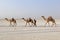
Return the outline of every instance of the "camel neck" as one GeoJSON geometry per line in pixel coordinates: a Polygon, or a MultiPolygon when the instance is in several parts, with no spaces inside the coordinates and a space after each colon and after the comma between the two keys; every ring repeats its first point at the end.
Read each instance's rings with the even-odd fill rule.
{"type": "Polygon", "coordinates": [[[41,17],[45,20],[47,19],[45,17],[41,17]]]}
{"type": "Polygon", "coordinates": [[[26,21],[26,19],[22,19],[25,21],[26,21]]]}

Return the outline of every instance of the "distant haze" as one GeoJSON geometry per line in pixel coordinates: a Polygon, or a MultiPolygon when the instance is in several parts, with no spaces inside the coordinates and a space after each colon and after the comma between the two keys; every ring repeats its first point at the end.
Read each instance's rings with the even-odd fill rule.
{"type": "Polygon", "coordinates": [[[24,17],[37,17],[37,18],[43,15],[46,16],[53,16],[55,18],[60,18],[60,0],[0,0],[0,18],[9,17],[19,18],[24,17]]]}

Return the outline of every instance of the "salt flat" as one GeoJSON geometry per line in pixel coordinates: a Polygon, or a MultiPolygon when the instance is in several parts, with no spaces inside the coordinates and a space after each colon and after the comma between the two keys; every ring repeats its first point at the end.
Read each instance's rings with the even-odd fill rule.
{"type": "Polygon", "coordinates": [[[0,40],[60,40],[60,27],[0,27],[0,40]]]}
{"type": "Polygon", "coordinates": [[[60,40],[60,22],[59,24],[60,21],[56,21],[57,23],[56,27],[52,26],[54,27],[44,26],[46,27],[43,26],[44,24],[45,23],[39,20],[37,22],[37,27],[32,27],[34,26],[30,27],[28,24],[26,28],[25,26],[25,22],[21,21],[22,20],[17,20],[17,26],[15,27],[11,27],[9,26],[9,22],[5,21],[2,20],[0,23],[0,40],[60,40]]]}

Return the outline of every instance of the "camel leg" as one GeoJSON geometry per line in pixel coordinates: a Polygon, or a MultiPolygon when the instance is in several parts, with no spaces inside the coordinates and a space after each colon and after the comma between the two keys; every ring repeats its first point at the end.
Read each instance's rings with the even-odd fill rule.
{"type": "Polygon", "coordinates": [[[31,27],[30,23],[28,23],[30,27],[31,27]]]}
{"type": "Polygon", "coordinates": [[[54,25],[54,23],[52,23],[52,28],[54,25]]]}
{"type": "Polygon", "coordinates": [[[17,23],[15,23],[15,26],[17,26],[17,23]]]}
{"type": "Polygon", "coordinates": [[[34,23],[32,23],[32,27],[34,27],[34,23]]]}
{"type": "Polygon", "coordinates": [[[48,24],[50,27],[49,21],[48,24]]]}
{"type": "Polygon", "coordinates": [[[49,27],[50,25],[48,21],[47,23],[46,21],[45,26],[48,24],[49,27]]]}
{"type": "Polygon", "coordinates": [[[48,24],[50,26],[48,21],[47,23],[46,21],[45,26],[48,24]]]}
{"type": "Polygon", "coordinates": [[[15,28],[17,24],[18,23],[14,23],[15,28]]]}
{"type": "Polygon", "coordinates": [[[37,27],[36,23],[34,23],[34,26],[37,27]]]}
{"type": "Polygon", "coordinates": [[[11,26],[16,27],[16,23],[14,22],[11,23],[11,26]],[[13,23],[13,24],[12,24],[13,23]]]}
{"type": "Polygon", "coordinates": [[[11,21],[9,26],[13,26],[12,25],[11,21]]]}
{"type": "Polygon", "coordinates": [[[33,23],[31,23],[31,26],[33,26],[33,23]]]}
{"type": "Polygon", "coordinates": [[[46,22],[44,26],[46,26],[47,22],[46,22]]]}
{"type": "Polygon", "coordinates": [[[52,26],[54,26],[55,25],[56,27],[56,23],[53,23],[52,26]]]}
{"type": "Polygon", "coordinates": [[[36,27],[37,27],[37,25],[33,25],[36,27]]]}
{"type": "Polygon", "coordinates": [[[54,23],[55,28],[56,27],[56,23],[54,23]]]}
{"type": "Polygon", "coordinates": [[[26,28],[27,25],[27,21],[25,26],[26,28]]]}

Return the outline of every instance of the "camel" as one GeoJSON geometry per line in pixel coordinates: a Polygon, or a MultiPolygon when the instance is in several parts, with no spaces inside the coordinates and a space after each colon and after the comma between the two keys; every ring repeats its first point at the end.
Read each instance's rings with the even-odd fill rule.
{"type": "Polygon", "coordinates": [[[28,23],[30,26],[30,23],[35,26],[36,26],[36,20],[34,18],[34,20],[30,18],[26,19],[24,18],[21,18],[26,22],[26,26],[25,24],[26,27],[28,23]]]}
{"type": "Polygon", "coordinates": [[[13,22],[14,25],[12,26],[17,26],[15,25],[17,24],[15,19],[14,18],[10,19],[6,18],[4,19],[10,22],[10,25],[11,27],[13,22]]]}
{"type": "Polygon", "coordinates": [[[52,26],[55,24],[56,27],[55,19],[52,18],[52,16],[49,16],[47,19],[43,16],[41,16],[46,22],[45,26],[48,22],[49,25],[50,20],[52,22],[52,26]]]}

